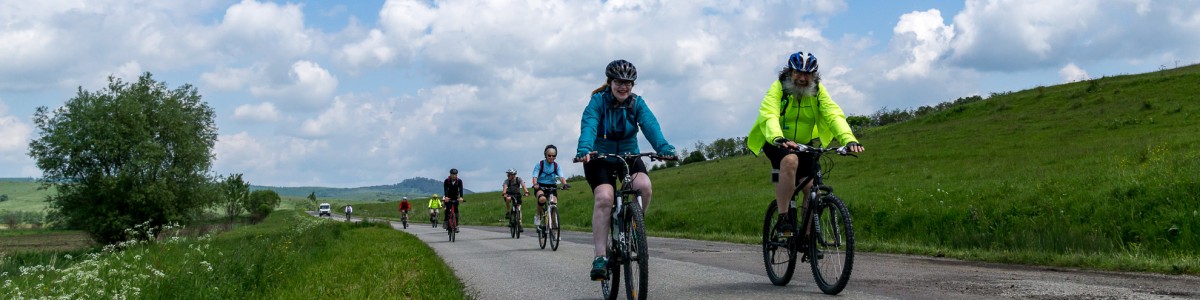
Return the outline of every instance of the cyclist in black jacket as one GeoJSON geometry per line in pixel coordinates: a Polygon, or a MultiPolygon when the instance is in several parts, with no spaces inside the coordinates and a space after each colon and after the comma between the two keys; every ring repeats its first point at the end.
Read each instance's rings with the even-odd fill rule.
{"type": "MultiPolygon", "coordinates": [[[[458,176],[458,171],[455,167],[450,170],[450,175],[444,181],[444,195],[443,200],[446,211],[449,212],[452,208],[459,217],[458,219],[461,220],[461,212],[459,209],[458,204],[465,201],[462,196],[464,192],[463,181],[458,176]]],[[[448,221],[449,213],[444,216],[444,221],[448,221]]]]}

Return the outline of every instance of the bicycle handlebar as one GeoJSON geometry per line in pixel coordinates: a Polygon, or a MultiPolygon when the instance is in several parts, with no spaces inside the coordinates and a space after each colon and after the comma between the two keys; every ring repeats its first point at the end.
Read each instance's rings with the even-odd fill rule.
{"type": "MultiPolygon", "coordinates": [[[[586,154],[592,156],[591,159],[619,158],[625,160],[643,157],[648,157],[652,160],[678,160],[678,158],[674,156],[664,156],[654,152],[635,153],[623,154],[600,154],[594,151],[586,154]]],[[[580,157],[575,157],[572,162],[578,163],[583,162],[580,157]]]]}
{"type": "MultiPolygon", "coordinates": [[[[828,152],[833,152],[839,155],[844,156],[849,156],[856,157],[858,156],[849,151],[848,146],[834,147],[827,147],[825,148],[809,146],[804,144],[797,144],[798,148],[796,149],[789,149],[789,152],[794,153],[811,153],[820,155],[824,154],[828,152]]],[[[776,144],[777,147],[783,147],[782,145],[776,144]]]]}

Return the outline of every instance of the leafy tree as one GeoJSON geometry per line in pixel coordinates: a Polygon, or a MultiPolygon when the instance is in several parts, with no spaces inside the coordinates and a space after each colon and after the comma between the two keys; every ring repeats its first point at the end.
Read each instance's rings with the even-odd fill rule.
{"type": "Polygon", "coordinates": [[[307,200],[308,198],[310,202],[312,207],[315,207],[319,205],[315,191],[313,193],[312,191],[308,197],[307,195],[307,200]]]}
{"type": "Polygon", "coordinates": [[[236,173],[231,174],[222,181],[221,185],[221,196],[218,204],[225,212],[230,222],[233,222],[235,217],[241,213],[246,206],[245,203],[250,193],[249,188],[250,184],[242,179],[244,174],[236,173]]]}
{"type": "Polygon", "coordinates": [[[163,83],[155,81],[150,73],[145,73],[131,84],[109,76],[107,88],[93,92],[79,88],[76,96],[59,108],[52,110],[44,106],[37,108],[33,119],[40,133],[30,144],[29,154],[44,173],[43,187],[52,186],[57,187],[57,193],[48,197],[52,218],[69,228],[82,229],[99,242],[108,244],[127,239],[125,229],[144,222],[151,226],[188,222],[210,202],[201,191],[209,181],[208,175],[213,157],[212,151],[217,135],[213,109],[208,106],[193,86],[187,84],[171,90],[163,83]]]}
{"type": "Polygon", "coordinates": [[[244,204],[245,209],[250,213],[252,219],[256,222],[263,220],[280,204],[281,200],[280,196],[274,190],[257,190],[249,194],[244,204]]]}
{"type": "Polygon", "coordinates": [[[704,155],[701,151],[693,151],[680,163],[683,165],[689,164],[691,163],[702,162],[706,160],[705,156],[704,155]]]}

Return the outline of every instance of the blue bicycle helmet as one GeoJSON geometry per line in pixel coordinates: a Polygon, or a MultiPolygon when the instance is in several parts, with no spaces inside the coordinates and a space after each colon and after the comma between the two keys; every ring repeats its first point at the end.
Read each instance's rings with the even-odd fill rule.
{"type": "Polygon", "coordinates": [[[818,65],[817,58],[811,53],[806,53],[802,52],[797,52],[791,55],[788,61],[788,67],[794,70],[803,72],[814,73],[818,71],[818,65]]]}

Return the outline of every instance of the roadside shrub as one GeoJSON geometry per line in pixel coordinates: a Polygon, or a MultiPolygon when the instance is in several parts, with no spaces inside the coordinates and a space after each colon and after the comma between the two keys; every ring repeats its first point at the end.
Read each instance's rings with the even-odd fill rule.
{"type": "Polygon", "coordinates": [[[251,192],[245,203],[244,202],[245,208],[250,214],[252,220],[257,223],[265,218],[277,207],[282,200],[274,190],[259,190],[257,191],[251,192]]]}

